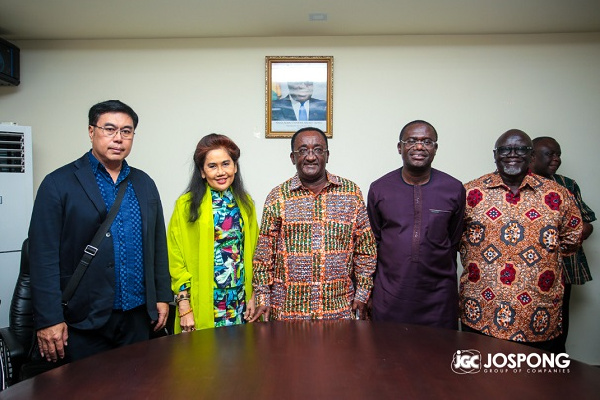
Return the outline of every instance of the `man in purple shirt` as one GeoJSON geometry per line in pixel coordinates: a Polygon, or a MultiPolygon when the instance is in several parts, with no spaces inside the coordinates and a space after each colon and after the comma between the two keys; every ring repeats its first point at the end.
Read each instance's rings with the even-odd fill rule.
{"type": "Polygon", "coordinates": [[[447,174],[431,167],[438,147],[438,136],[434,127],[426,121],[417,120],[409,123],[401,130],[398,148],[404,166],[385,175],[371,184],[368,196],[368,214],[378,247],[378,258],[372,300],[372,315],[374,320],[433,326],[458,329],[457,251],[462,232],[462,223],[465,206],[465,190],[461,182],[447,174]]]}

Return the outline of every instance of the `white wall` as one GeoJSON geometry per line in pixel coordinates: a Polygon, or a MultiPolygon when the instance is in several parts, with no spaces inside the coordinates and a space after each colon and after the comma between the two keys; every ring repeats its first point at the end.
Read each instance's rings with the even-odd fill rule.
{"type": "MultiPolygon", "coordinates": [[[[419,118],[429,120],[440,133],[440,146],[434,165],[466,182],[494,169],[491,149],[498,135],[511,128],[521,128],[532,136],[549,135],[558,139],[563,148],[563,165],[560,172],[578,180],[588,205],[600,213],[599,166],[595,163],[600,141],[596,131],[600,125],[600,33],[563,35],[346,37],[77,41],[16,41],[21,50],[22,84],[17,88],[0,87],[0,120],[34,126],[34,184],[36,188],[48,172],[82,155],[88,149],[87,112],[91,104],[115,97],[131,105],[141,117],[129,163],[145,170],[157,181],[168,219],[176,198],[186,189],[192,152],[200,137],[213,131],[231,136],[242,149],[241,165],[245,181],[260,209],[269,190],[296,172],[289,159],[289,139],[265,139],[265,56],[334,55],[334,137],[330,142],[330,171],[357,181],[365,193],[371,181],[401,164],[395,148],[399,129],[408,121],[419,118]]],[[[567,350],[573,358],[600,365],[600,324],[597,317],[600,310],[600,230],[585,243],[595,280],[574,290],[572,302],[572,324],[567,350]]]]}

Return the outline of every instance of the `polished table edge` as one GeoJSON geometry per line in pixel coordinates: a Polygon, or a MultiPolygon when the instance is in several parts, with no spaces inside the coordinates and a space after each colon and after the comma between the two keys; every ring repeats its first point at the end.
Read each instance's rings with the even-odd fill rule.
{"type": "Polygon", "coordinates": [[[113,350],[57,368],[15,385],[0,393],[0,399],[25,398],[52,398],[53,393],[61,398],[105,398],[128,394],[124,398],[172,398],[188,391],[193,398],[231,398],[240,395],[244,398],[280,398],[285,393],[287,398],[303,398],[340,395],[345,398],[392,397],[395,392],[402,398],[453,398],[479,393],[487,398],[505,398],[512,393],[522,398],[543,395],[544,399],[563,398],[569,393],[580,398],[597,398],[600,391],[600,369],[572,359],[567,373],[534,373],[494,370],[460,375],[450,368],[457,351],[478,351],[482,354],[551,354],[521,344],[477,334],[394,322],[346,321],[303,321],[258,323],[204,330],[159,338],[113,350]],[[239,381],[240,389],[224,387],[230,378],[239,381]],[[287,393],[278,384],[292,388],[287,393]],[[255,382],[264,379],[264,385],[255,382]]]}

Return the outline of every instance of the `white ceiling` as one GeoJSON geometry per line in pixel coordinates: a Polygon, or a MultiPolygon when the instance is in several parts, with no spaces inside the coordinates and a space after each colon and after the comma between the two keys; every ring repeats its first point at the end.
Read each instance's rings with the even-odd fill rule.
{"type": "Polygon", "coordinates": [[[0,37],[9,40],[42,39],[175,38],[230,37],[331,36],[429,34],[482,34],[600,32],[600,0],[192,0],[0,0],[0,37]],[[323,13],[327,15],[327,21],[309,21],[310,13],[323,13]]]}

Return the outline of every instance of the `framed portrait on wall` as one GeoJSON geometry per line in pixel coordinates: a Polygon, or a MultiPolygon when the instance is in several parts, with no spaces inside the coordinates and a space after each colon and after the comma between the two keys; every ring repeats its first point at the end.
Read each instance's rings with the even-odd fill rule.
{"type": "Polygon", "coordinates": [[[266,137],[291,137],[296,130],[306,127],[317,127],[326,133],[327,137],[332,137],[333,107],[333,56],[300,56],[296,57],[266,56],[266,137]]]}

